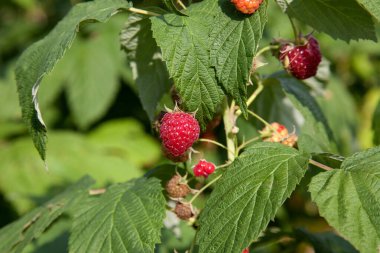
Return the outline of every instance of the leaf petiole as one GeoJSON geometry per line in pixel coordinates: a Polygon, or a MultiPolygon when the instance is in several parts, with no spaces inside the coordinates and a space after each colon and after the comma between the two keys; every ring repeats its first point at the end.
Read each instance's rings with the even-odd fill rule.
{"type": "Polygon", "coordinates": [[[145,10],[132,7],[131,7],[127,9],[129,10],[128,11],[139,14],[147,15],[152,16],[161,16],[160,14],[153,12],[145,10]]]}
{"type": "Polygon", "coordinates": [[[334,169],[328,166],[318,162],[314,160],[310,159],[309,162],[309,163],[318,167],[324,170],[329,171],[333,170],[334,169]]]}

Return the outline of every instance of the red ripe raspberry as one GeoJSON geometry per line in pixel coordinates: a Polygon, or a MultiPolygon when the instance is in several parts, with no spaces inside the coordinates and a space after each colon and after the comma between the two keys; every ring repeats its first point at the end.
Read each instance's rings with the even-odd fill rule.
{"type": "Polygon", "coordinates": [[[196,177],[201,177],[199,176],[207,177],[215,171],[215,166],[214,164],[203,159],[202,159],[194,166],[193,170],[196,177]]]}
{"type": "Polygon", "coordinates": [[[245,248],[242,252],[243,253],[249,253],[249,248],[245,248]]]}
{"type": "Polygon", "coordinates": [[[165,188],[169,196],[173,198],[182,198],[189,194],[191,191],[191,190],[187,184],[185,179],[183,178],[179,175],[174,175],[167,183],[165,188]]]}
{"type": "Polygon", "coordinates": [[[263,0],[231,0],[231,2],[235,5],[236,9],[245,14],[253,14],[259,7],[263,0]]]}
{"type": "Polygon", "coordinates": [[[183,155],[193,144],[199,137],[200,129],[199,125],[197,121],[192,114],[187,113],[179,111],[180,112],[174,112],[166,113],[163,117],[161,121],[160,130],[160,137],[162,140],[163,146],[168,153],[172,156],[177,157],[183,155]]]}
{"type": "Polygon", "coordinates": [[[280,51],[279,59],[283,64],[286,69],[296,78],[302,80],[316,75],[319,63],[321,62],[321,55],[319,46],[318,42],[314,37],[310,35],[303,39],[303,45],[295,45],[288,43],[281,46],[280,51]]]}

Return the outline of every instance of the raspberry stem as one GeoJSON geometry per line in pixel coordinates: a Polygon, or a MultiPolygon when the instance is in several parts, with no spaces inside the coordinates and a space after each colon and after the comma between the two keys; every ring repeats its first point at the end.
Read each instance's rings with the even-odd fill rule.
{"type": "Polygon", "coordinates": [[[294,22],[290,16],[288,15],[289,20],[291,24],[293,31],[296,43],[297,45],[299,41],[299,35],[296,27],[294,22]]]}
{"type": "Polygon", "coordinates": [[[152,16],[161,16],[160,14],[145,10],[132,7],[131,6],[128,10],[131,12],[139,14],[147,15],[152,16]]]}
{"type": "Polygon", "coordinates": [[[314,160],[310,159],[309,162],[309,163],[318,167],[324,170],[329,171],[334,169],[328,166],[318,162],[314,160]]]}
{"type": "Polygon", "coordinates": [[[198,191],[192,198],[188,203],[188,204],[192,204],[193,201],[205,190],[210,186],[221,178],[223,174],[222,174],[218,176],[212,180],[198,191]]]}
{"type": "Polygon", "coordinates": [[[203,142],[211,143],[220,147],[233,154],[235,153],[231,150],[230,150],[224,145],[216,141],[215,141],[208,139],[201,138],[199,139],[198,140],[198,141],[203,142]]]}
{"type": "Polygon", "coordinates": [[[188,9],[186,7],[181,0],[177,0],[177,2],[181,7],[182,8],[185,10],[188,9]]]}
{"type": "Polygon", "coordinates": [[[268,51],[273,50],[279,49],[279,45],[269,45],[271,46],[267,46],[261,49],[256,53],[255,57],[257,57],[264,53],[268,51]]]}
{"type": "Polygon", "coordinates": [[[235,125],[236,117],[234,112],[235,102],[233,101],[232,100],[231,107],[228,106],[228,103],[226,99],[225,105],[225,109],[223,115],[223,119],[226,137],[226,140],[227,148],[229,151],[227,155],[228,155],[228,160],[232,162],[235,158],[235,142],[234,140],[236,136],[235,135],[232,131],[232,130],[235,125]]]}
{"type": "Polygon", "coordinates": [[[263,137],[261,136],[256,136],[258,137],[251,138],[251,139],[247,141],[243,141],[243,142],[237,149],[238,154],[243,148],[244,148],[251,143],[259,140],[263,137]]]}
{"type": "MultiPolygon", "coordinates": [[[[262,91],[264,87],[264,86],[261,80],[259,80],[258,83],[258,87],[256,89],[252,94],[247,100],[247,107],[248,107],[253,103],[256,98],[262,91]]],[[[242,112],[240,109],[236,111],[236,115],[239,116],[240,116],[242,112]]]]}
{"type": "Polygon", "coordinates": [[[276,131],[271,124],[270,124],[258,115],[255,113],[249,110],[248,109],[248,113],[259,120],[260,121],[266,126],[273,132],[275,132],[276,131]]]}

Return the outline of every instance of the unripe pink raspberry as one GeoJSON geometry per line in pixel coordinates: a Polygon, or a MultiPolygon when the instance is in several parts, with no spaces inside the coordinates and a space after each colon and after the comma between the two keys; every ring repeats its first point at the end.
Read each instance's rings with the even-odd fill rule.
{"type": "Polygon", "coordinates": [[[211,174],[214,173],[215,169],[215,165],[214,164],[203,159],[202,159],[193,167],[194,175],[197,177],[201,177],[199,176],[207,177],[211,174]]]}

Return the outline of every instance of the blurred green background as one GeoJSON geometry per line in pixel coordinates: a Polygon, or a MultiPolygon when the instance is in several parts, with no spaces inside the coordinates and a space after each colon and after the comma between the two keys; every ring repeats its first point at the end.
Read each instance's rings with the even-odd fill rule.
{"type": "MultiPolygon", "coordinates": [[[[127,14],[118,14],[105,24],[88,24],[82,27],[72,47],[40,86],[39,97],[40,108],[48,128],[47,172],[37,153],[22,121],[14,75],[15,62],[25,48],[43,37],[79,0],[9,0],[0,2],[0,227],[5,226],[32,208],[39,205],[85,174],[89,174],[97,180],[99,187],[114,182],[124,181],[134,177],[142,176],[146,171],[165,161],[162,155],[159,141],[146,114],[142,109],[125,53],[120,49],[119,33],[127,18],[127,14]]],[[[326,65],[319,74],[319,79],[308,80],[308,83],[326,116],[337,140],[340,154],[344,156],[364,148],[373,146],[372,118],[380,97],[380,45],[370,41],[351,42],[335,41],[326,35],[313,32],[320,42],[326,65]]],[[[319,216],[306,191],[307,178],[304,183],[280,211],[274,224],[281,227],[302,226],[312,231],[324,231],[329,229],[319,216]]],[[[50,247],[64,251],[70,219],[61,219],[51,229],[52,233],[35,242],[29,252],[52,252],[50,247]]],[[[270,43],[274,37],[292,38],[293,34],[287,18],[271,0],[269,10],[269,19],[262,45],[270,43]]],[[[182,232],[176,238],[172,230],[166,229],[163,234],[163,245],[157,252],[170,252],[174,248],[185,250],[191,242],[195,230],[181,223],[172,225],[182,232]]],[[[204,150],[207,158],[220,165],[226,158],[224,152],[211,145],[203,145],[197,148],[204,150]]],[[[269,64],[259,69],[260,74],[266,75],[282,69],[281,64],[268,53],[262,60],[269,64]]],[[[223,139],[223,130],[217,119],[203,137],[223,139]]],[[[249,136],[256,134],[251,124],[241,121],[239,134],[249,136]]],[[[170,95],[162,99],[162,104],[171,105],[170,95]]],[[[311,28],[300,25],[305,34],[312,32],[311,28]]],[[[137,4],[152,4],[159,1],[137,1],[137,4]]],[[[380,35],[380,29],[378,25],[376,34],[380,35]]]]}

